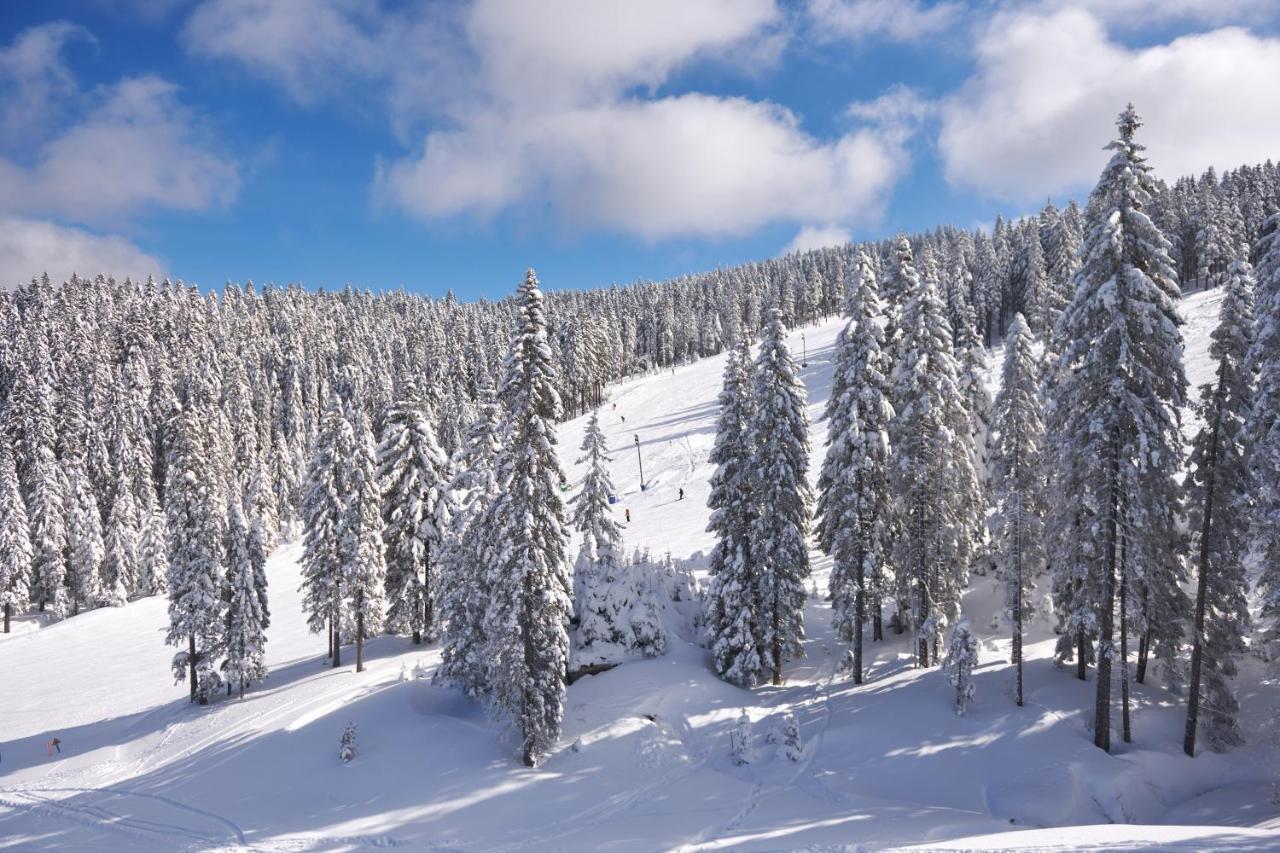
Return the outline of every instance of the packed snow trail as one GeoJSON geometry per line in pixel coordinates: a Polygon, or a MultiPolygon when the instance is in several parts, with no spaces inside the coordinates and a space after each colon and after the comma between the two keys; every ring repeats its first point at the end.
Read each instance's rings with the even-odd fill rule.
{"type": "MultiPolygon", "coordinates": [[[[298,547],[279,548],[268,563],[272,619],[266,651],[271,675],[242,701],[220,697],[208,708],[193,707],[170,676],[164,600],[148,599],[47,625],[25,618],[0,643],[0,848],[27,850],[342,850],[398,846],[458,850],[895,848],[926,843],[953,848],[1060,850],[1151,843],[1166,849],[1280,847],[1280,809],[1269,801],[1276,746],[1265,738],[1280,688],[1255,659],[1242,661],[1242,725],[1251,742],[1229,755],[1181,756],[1182,703],[1156,685],[1136,686],[1135,743],[1109,757],[1092,747],[1087,729],[1093,689],[1051,664],[1052,640],[1043,617],[1032,624],[1026,647],[1027,706],[1012,706],[1006,630],[992,625],[1002,600],[989,580],[976,578],[964,608],[983,640],[974,708],[957,719],[941,673],[913,669],[906,634],[867,645],[868,682],[858,687],[837,671],[846,646],[832,635],[825,593],[829,559],[814,554],[813,594],[806,606],[806,656],[787,666],[784,686],[741,690],[713,677],[705,651],[675,636],[690,626],[672,623],[670,653],[577,681],[568,691],[563,736],[555,752],[536,770],[525,769],[481,708],[456,692],[398,676],[421,661],[428,675],[439,662],[439,649],[384,636],[367,644],[367,672],[353,673],[354,649],[343,649],[347,665],[335,670],[324,659],[324,637],[307,632],[299,601],[298,547]],[[729,728],[744,707],[754,722],[758,760],[740,768],[729,759],[729,728]],[[764,734],[789,710],[799,721],[804,752],[797,763],[776,754],[764,734]],[[348,765],[338,759],[339,738],[349,720],[358,724],[357,757],[348,765]],[[49,758],[43,744],[56,734],[64,752],[49,758]],[[1107,825],[1125,817],[1144,826],[1107,825]]],[[[624,545],[687,560],[710,550],[706,502],[723,356],[615,385],[599,415],[610,445],[619,519],[631,509],[624,545]],[[637,437],[647,483],[640,489],[637,437]]],[[[801,330],[808,341],[807,389],[815,480],[825,442],[825,407],[837,320],[801,330]]],[[[1213,375],[1206,353],[1219,295],[1214,291],[1184,299],[1189,379],[1198,384],[1213,375]]],[[[559,450],[573,491],[583,472],[575,460],[585,418],[561,425],[559,450]]]]}

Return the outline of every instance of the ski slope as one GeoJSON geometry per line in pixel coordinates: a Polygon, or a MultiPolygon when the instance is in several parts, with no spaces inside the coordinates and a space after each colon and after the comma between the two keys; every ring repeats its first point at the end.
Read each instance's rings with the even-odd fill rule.
{"type": "MultiPolygon", "coordinates": [[[[0,642],[0,850],[346,850],[403,846],[430,850],[1013,849],[1280,849],[1280,811],[1269,788],[1280,758],[1275,719],[1280,687],[1252,658],[1243,661],[1239,686],[1248,745],[1227,755],[1182,756],[1183,705],[1155,684],[1135,685],[1135,742],[1107,756],[1093,747],[1087,729],[1094,688],[1053,667],[1047,619],[1033,624],[1027,643],[1027,705],[1012,705],[1008,639],[994,623],[1001,595],[983,578],[966,594],[965,609],[983,639],[975,708],[957,719],[941,672],[913,670],[906,636],[869,646],[869,680],[856,687],[837,671],[845,646],[833,637],[823,596],[811,595],[806,612],[806,657],[789,665],[784,686],[742,690],[719,681],[673,611],[669,654],[580,680],[569,688],[560,748],[535,770],[525,769],[479,707],[453,691],[401,676],[402,668],[437,666],[438,649],[387,636],[369,642],[367,672],[326,666],[323,636],[308,634],[301,612],[297,545],[285,545],[268,562],[272,618],[267,647],[270,678],[246,697],[195,708],[169,674],[165,601],[152,598],[43,626],[28,617],[0,642]],[[775,755],[764,734],[788,710],[800,723],[805,752],[797,763],[775,755]],[[743,708],[756,724],[758,760],[739,768],[729,758],[728,730],[743,708]],[[358,724],[358,757],[347,766],[337,760],[338,739],[349,720],[358,724]],[[45,743],[56,734],[63,750],[49,757],[45,743]]],[[[627,545],[687,559],[709,549],[706,502],[722,357],[616,385],[600,416],[610,442],[627,545]],[[648,488],[641,491],[636,438],[648,488]]],[[[833,321],[792,333],[793,350],[808,346],[807,384],[815,467],[822,454],[833,342],[841,323],[833,321]]],[[[1206,350],[1220,294],[1211,291],[1184,300],[1190,378],[1195,385],[1211,376],[1206,350]]],[[[583,473],[575,460],[585,418],[560,427],[561,457],[572,485],[583,473]]],[[[815,554],[815,589],[824,590],[830,561],[815,554]]]]}

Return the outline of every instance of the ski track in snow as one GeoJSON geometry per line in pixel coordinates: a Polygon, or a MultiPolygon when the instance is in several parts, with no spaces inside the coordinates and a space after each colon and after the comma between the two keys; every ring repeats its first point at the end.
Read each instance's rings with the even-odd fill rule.
{"type": "MultiPolygon", "coordinates": [[[[0,641],[0,848],[289,851],[406,847],[435,850],[709,849],[886,848],[929,842],[976,849],[1054,849],[1128,843],[1147,829],[1171,848],[1280,848],[1280,808],[1266,805],[1266,778],[1276,747],[1259,742],[1225,756],[1180,757],[1181,709],[1155,687],[1136,688],[1138,741],[1114,758],[1100,755],[1083,732],[1092,689],[1053,667],[1043,624],[1028,639],[1028,705],[1016,711],[1005,692],[1007,637],[983,629],[978,702],[970,716],[956,720],[936,672],[911,669],[902,636],[867,646],[867,682],[857,687],[838,670],[845,647],[832,632],[825,588],[830,559],[812,553],[816,594],[805,604],[806,657],[787,664],[783,686],[740,690],[713,678],[704,651],[672,636],[668,655],[581,680],[569,689],[563,742],[538,770],[523,769],[481,709],[451,690],[396,678],[400,666],[435,669],[440,649],[388,637],[370,641],[366,673],[329,668],[301,617],[296,545],[286,545],[268,563],[273,620],[267,646],[271,676],[242,701],[220,697],[207,709],[187,704],[185,684],[168,683],[163,601],[145,600],[18,632],[0,641]],[[1039,815],[1063,815],[1076,824],[1100,824],[1125,809],[1149,822],[1177,812],[1182,822],[1222,814],[1225,826],[1079,826],[1049,836],[1025,829],[1039,815]],[[728,763],[727,731],[740,706],[749,710],[758,747],[756,763],[739,768],[728,763]],[[799,722],[804,752],[794,765],[763,740],[788,710],[799,722]],[[338,736],[348,719],[360,724],[357,759],[345,766],[336,759],[338,736]],[[47,758],[42,743],[57,732],[64,754],[47,758]]],[[[723,356],[617,384],[600,415],[609,442],[620,517],[630,508],[625,546],[684,559],[709,551],[706,497],[723,356]],[[647,479],[641,490],[635,443],[638,435],[647,479]]],[[[814,481],[823,455],[832,345],[840,320],[808,328],[809,366],[800,371],[808,389],[814,481]]],[[[1212,373],[1206,355],[1219,295],[1213,292],[1184,299],[1189,378],[1194,388],[1212,373]]],[[[1273,678],[1243,699],[1245,731],[1262,728],[1280,689],[1273,678]]],[[[573,462],[585,417],[558,427],[561,461],[573,486],[583,470],[573,462]]],[[[975,626],[986,625],[995,606],[989,578],[977,578],[965,604],[975,626]]],[[[1001,353],[995,351],[986,378],[994,385],[1001,353]]]]}

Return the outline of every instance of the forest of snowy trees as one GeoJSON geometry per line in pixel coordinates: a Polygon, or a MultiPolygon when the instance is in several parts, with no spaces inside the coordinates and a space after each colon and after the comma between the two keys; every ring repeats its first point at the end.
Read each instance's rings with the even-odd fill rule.
{"type": "Polygon", "coordinates": [[[1250,630],[1280,640],[1280,173],[1273,163],[1161,184],[1145,165],[1134,111],[1122,113],[1111,159],[1089,201],[975,232],[953,229],[798,254],[666,282],[544,294],[531,270],[513,297],[497,302],[234,284],[210,294],[178,282],[40,279],[0,295],[0,598],[5,622],[33,610],[55,619],[149,595],[168,595],[174,671],[199,703],[262,682],[269,599],[263,564],[281,540],[302,538],[305,609],[335,667],[350,642],[360,669],[365,639],[385,631],[443,644],[440,678],[483,700],[518,733],[522,759],[533,765],[559,737],[568,672],[579,649],[660,654],[665,643],[655,585],[627,557],[610,513],[603,441],[589,429],[582,447],[590,471],[580,493],[565,501],[554,423],[600,406],[611,382],[727,351],[710,505],[716,538],[701,619],[715,672],[741,686],[781,681],[783,661],[800,653],[811,544],[834,557],[829,593],[839,634],[854,650],[853,679],[862,681],[864,633],[911,632],[919,666],[947,663],[964,708],[967,638],[952,636],[970,574],[995,572],[1007,588],[1016,664],[1033,588],[1049,588],[1060,635],[1059,656],[1082,678],[1097,670],[1096,744],[1109,749],[1113,680],[1119,680],[1123,738],[1129,739],[1128,679],[1145,680],[1150,660],[1188,697],[1187,753],[1201,730],[1214,750],[1239,743],[1231,679],[1250,630]],[[849,322],[838,341],[824,458],[811,496],[805,394],[783,332],[842,312],[849,322]],[[1199,392],[1203,429],[1184,447],[1181,412],[1189,400],[1175,299],[1186,290],[1222,286],[1227,295],[1213,346],[1215,381],[1199,392]],[[991,401],[981,378],[989,345],[1006,342],[1000,395],[991,401]],[[1265,624],[1251,627],[1243,593],[1256,581],[1265,624]]]}

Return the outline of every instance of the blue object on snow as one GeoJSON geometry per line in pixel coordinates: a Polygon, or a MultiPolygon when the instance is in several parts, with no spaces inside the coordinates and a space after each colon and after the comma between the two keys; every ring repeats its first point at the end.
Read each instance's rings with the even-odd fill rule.
{"type": "Polygon", "coordinates": [[[647,485],[641,482],[640,489],[642,492],[647,490],[647,485]]]}
{"type": "Polygon", "coordinates": [[[608,504],[612,505],[617,503],[617,496],[612,494],[608,495],[608,504]]]}

